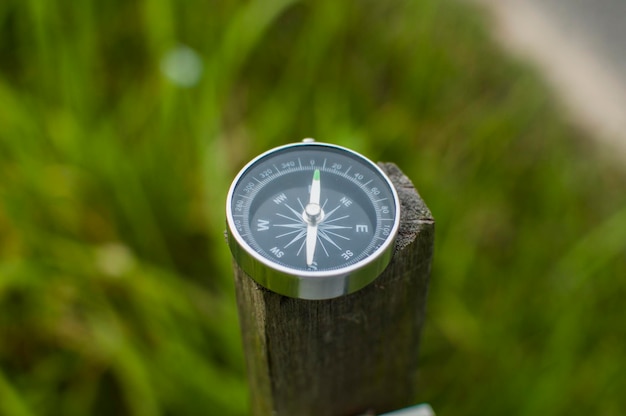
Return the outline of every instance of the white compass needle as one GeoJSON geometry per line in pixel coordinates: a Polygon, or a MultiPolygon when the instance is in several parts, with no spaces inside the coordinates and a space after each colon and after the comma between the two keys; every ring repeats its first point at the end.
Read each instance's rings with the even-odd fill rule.
{"type": "Polygon", "coordinates": [[[303,215],[307,225],[306,248],[306,262],[307,266],[312,266],[316,247],[318,229],[317,223],[321,214],[321,209],[319,205],[321,192],[320,173],[319,168],[314,171],[311,187],[309,202],[306,207],[303,215]]]}
{"type": "Polygon", "coordinates": [[[308,225],[307,229],[306,244],[306,256],[307,266],[312,266],[315,251],[318,231],[317,225],[308,225]]]}
{"type": "Polygon", "coordinates": [[[311,188],[310,194],[310,198],[309,203],[319,205],[320,199],[321,184],[320,183],[320,172],[317,168],[314,172],[311,188]]]}

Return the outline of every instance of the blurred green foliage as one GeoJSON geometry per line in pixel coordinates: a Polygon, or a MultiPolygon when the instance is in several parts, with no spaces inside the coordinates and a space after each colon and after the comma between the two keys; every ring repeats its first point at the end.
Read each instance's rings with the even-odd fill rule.
{"type": "Polygon", "coordinates": [[[243,415],[247,408],[243,363],[228,254],[223,238],[225,193],[237,170],[252,157],[268,148],[310,136],[356,149],[375,160],[394,161],[412,178],[437,219],[437,238],[427,325],[423,339],[420,401],[430,401],[439,415],[625,415],[626,399],[623,395],[626,275],[626,182],[624,174],[602,159],[590,142],[565,123],[543,85],[529,69],[503,56],[485,34],[485,22],[466,5],[447,0],[317,0],[44,2],[40,0],[7,0],[0,3],[0,415],[243,415]],[[182,87],[163,74],[165,56],[183,44],[201,59],[201,78],[182,87]]]}

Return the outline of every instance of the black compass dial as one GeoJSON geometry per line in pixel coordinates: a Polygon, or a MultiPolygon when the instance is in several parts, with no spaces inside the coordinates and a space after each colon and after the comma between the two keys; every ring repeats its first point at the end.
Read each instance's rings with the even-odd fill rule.
{"type": "Polygon", "coordinates": [[[229,194],[228,212],[230,225],[251,252],[282,268],[308,272],[328,271],[358,267],[358,264],[374,254],[393,237],[397,211],[394,193],[388,180],[372,162],[347,149],[316,143],[310,143],[281,148],[261,156],[250,164],[239,176],[229,194]]]}

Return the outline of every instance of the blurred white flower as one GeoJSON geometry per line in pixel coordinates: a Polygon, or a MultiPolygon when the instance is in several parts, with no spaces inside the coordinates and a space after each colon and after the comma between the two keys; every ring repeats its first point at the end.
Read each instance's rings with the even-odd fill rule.
{"type": "Polygon", "coordinates": [[[186,87],[191,87],[197,84],[202,77],[203,65],[201,58],[198,53],[189,47],[184,45],[179,45],[172,49],[165,54],[161,61],[160,67],[162,72],[170,81],[179,86],[186,87]]]}
{"type": "Polygon", "coordinates": [[[120,277],[129,271],[135,265],[135,260],[132,253],[128,247],[120,243],[108,243],[100,246],[96,251],[96,264],[102,273],[112,277],[120,277]]]}

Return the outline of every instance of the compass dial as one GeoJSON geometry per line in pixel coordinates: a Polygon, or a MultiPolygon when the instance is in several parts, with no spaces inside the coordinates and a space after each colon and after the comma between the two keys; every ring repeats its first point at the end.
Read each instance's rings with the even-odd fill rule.
{"type": "MultiPolygon", "coordinates": [[[[236,259],[248,274],[264,286],[290,296],[312,298],[301,292],[303,287],[344,285],[339,294],[351,292],[349,275],[359,275],[360,270],[383,256],[382,263],[372,272],[379,273],[389,260],[389,249],[395,237],[398,225],[398,202],[396,192],[387,177],[375,164],[353,151],[333,145],[309,142],[290,145],[271,150],[252,161],[241,171],[231,187],[227,202],[227,211],[231,248],[236,259]],[[282,277],[272,279],[272,275],[282,277]]],[[[359,281],[369,283],[372,279],[360,277],[359,281]]]]}

